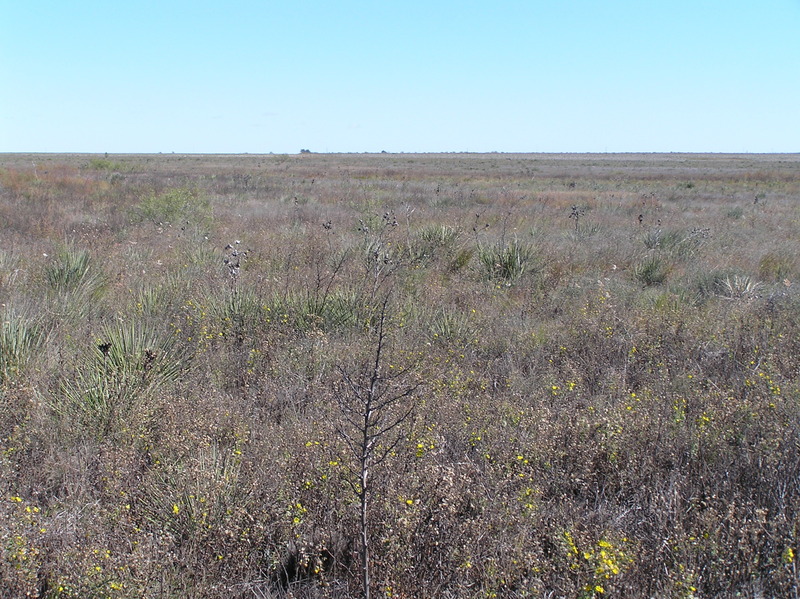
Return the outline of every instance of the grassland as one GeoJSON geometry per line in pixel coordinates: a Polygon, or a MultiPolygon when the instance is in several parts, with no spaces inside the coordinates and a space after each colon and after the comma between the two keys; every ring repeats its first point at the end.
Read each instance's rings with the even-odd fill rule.
{"type": "Polygon", "coordinates": [[[490,598],[495,597],[798,597],[800,499],[800,155],[113,155],[0,155],[0,584],[3,597],[362,597],[365,540],[372,597],[490,598]]]}

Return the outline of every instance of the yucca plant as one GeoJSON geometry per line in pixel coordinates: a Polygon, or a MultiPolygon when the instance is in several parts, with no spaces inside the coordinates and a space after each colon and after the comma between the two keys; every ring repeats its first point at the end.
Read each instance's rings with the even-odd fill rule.
{"type": "Polygon", "coordinates": [[[132,309],[137,315],[148,317],[167,314],[172,310],[179,306],[193,293],[191,276],[186,268],[178,272],[169,272],[159,277],[157,284],[149,281],[144,282],[136,289],[132,290],[132,309]]]}
{"type": "Polygon", "coordinates": [[[350,290],[334,290],[327,298],[322,315],[326,328],[332,330],[350,327],[354,325],[360,321],[361,306],[358,295],[354,292],[350,290]]]}
{"type": "Polygon", "coordinates": [[[107,277],[100,269],[94,268],[89,252],[71,247],[67,247],[58,251],[53,261],[45,267],[44,275],[51,295],[55,295],[53,302],[54,312],[59,315],[60,319],[68,318],[77,320],[86,319],[96,308],[107,287],[107,277]]]}
{"type": "Polygon", "coordinates": [[[59,250],[53,261],[45,267],[45,277],[50,288],[56,292],[62,294],[74,291],[87,277],[90,269],[90,255],[88,251],[69,247],[59,250]]]}
{"type": "Polygon", "coordinates": [[[362,321],[367,310],[363,303],[363,298],[353,290],[345,289],[331,290],[325,297],[318,297],[308,294],[289,294],[283,297],[274,297],[269,311],[285,323],[290,323],[299,330],[303,331],[313,328],[318,328],[329,331],[337,330],[353,326],[362,321]]]}
{"type": "Polygon", "coordinates": [[[498,242],[491,245],[478,245],[478,257],[485,274],[490,280],[503,283],[508,286],[512,285],[518,281],[526,271],[533,256],[533,250],[531,246],[515,239],[508,243],[498,242]]]}
{"type": "Polygon", "coordinates": [[[75,419],[84,426],[102,434],[108,433],[138,407],[144,405],[156,392],[167,384],[180,378],[189,369],[190,357],[177,343],[177,339],[173,335],[161,332],[154,326],[129,322],[104,327],[100,341],[79,362],[75,374],[62,381],[59,395],[52,403],[57,412],[75,419]]]}
{"type": "Polygon", "coordinates": [[[651,229],[644,234],[642,241],[645,247],[650,250],[657,249],[670,249],[681,243],[685,238],[684,234],[675,230],[665,231],[661,229],[651,229]]]}
{"type": "Polygon", "coordinates": [[[419,231],[409,242],[407,250],[409,257],[413,262],[424,262],[432,259],[439,249],[452,247],[458,239],[459,230],[451,226],[443,224],[429,224],[420,229],[419,231]]]}
{"type": "Polygon", "coordinates": [[[4,289],[9,288],[13,285],[18,276],[21,271],[20,262],[12,253],[0,250],[0,294],[3,293],[4,289]]]}
{"type": "Polygon", "coordinates": [[[702,301],[712,297],[735,300],[754,297],[764,285],[751,277],[738,272],[727,270],[720,270],[711,272],[701,277],[695,285],[697,290],[698,299],[702,301]]]}
{"type": "Polygon", "coordinates": [[[0,328],[0,385],[16,377],[31,355],[40,344],[42,336],[40,328],[31,321],[12,312],[8,312],[3,315],[2,324],[0,328]]]}
{"type": "Polygon", "coordinates": [[[430,324],[430,332],[434,341],[445,344],[452,343],[464,344],[470,340],[475,336],[475,328],[466,314],[446,309],[440,309],[433,317],[430,324]]]}
{"type": "Polygon", "coordinates": [[[724,270],[714,270],[700,273],[696,278],[693,285],[697,300],[697,302],[701,303],[709,299],[720,295],[723,283],[725,279],[738,273],[726,269],[724,270]]]}
{"type": "Polygon", "coordinates": [[[431,224],[423,227],[419,232],[418,236],[421,241],[430,247],[442,247],[451,246],[456,240],[458,236],[458,229],[445,224],[431,224]]]}
{"type": "Polygon", "coordinates": [[[674,256],[689,256],[699,248],[707,234],[707,229],[702,229],[689,232],[677,230],[667,230],[655,229],[645,233],[642,239],[643,243],[647,249],[654,250],[661,250],[667,252],[674,256]]]}
{"type": "Polygon", "coordinates": [[[245,288],[241,289],[234,288],[225,290],[223,297],[211,304],[212,314],[224,323],[224,328],[233,327],[253,327],[262,320],[264,310],[261,299],[253,290],[245,288]]]}
{"type": "Polygon", "coordinates": [[[763,285],[745,274],[729,276],[722,280],[719,286],[720,290],[720,295],[728,299],[744,299],[754,297],[763,285]]]}
{"type": "Polygon", "coordinates": [[[664,259],[657,255],[650,255],[642,260],[634,266],[633,271],[634,278],[645,286],[659,285],[665,282],[669,274],[670,266],[664,259]]]}

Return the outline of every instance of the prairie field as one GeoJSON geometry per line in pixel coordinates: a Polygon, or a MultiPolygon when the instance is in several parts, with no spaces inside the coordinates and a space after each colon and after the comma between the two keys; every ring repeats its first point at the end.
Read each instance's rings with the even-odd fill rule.
{"type": "Polygon", "coordinates": [[[624,598],[799,597],[800,578],[800,155],[626,154],[613,155],[417,154],[303,154],[294,155],[118,155],[0,154],[0,597],[89,598],[624,598]]]}

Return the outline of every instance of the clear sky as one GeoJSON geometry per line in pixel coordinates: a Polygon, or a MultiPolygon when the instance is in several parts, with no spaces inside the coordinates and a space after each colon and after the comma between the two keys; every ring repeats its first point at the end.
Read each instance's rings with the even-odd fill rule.
{"type": "Polygon", "coordinates": [[[800,152],[800,0],[674,0],[670,2],[643,0],[337,0],[122,0],[0,0],[0,152],[66,152],[295,153],[304,148],[316,152],[486,152],[800,152]]]}

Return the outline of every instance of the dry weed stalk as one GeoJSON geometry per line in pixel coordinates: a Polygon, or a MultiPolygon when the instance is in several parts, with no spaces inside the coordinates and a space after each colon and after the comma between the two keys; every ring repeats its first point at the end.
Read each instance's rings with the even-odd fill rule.
{"type": "Polygon", "coordinates": [[[414,409],[413,397],[419,386],[418,382],[409,382],[411,373],[403,369],[388,372],[385,356],[389,342],[388,317],[389,294],[381,304],[376,327],[372,360],[364,364],[359,372],[352,374],[340,365],[339,370],[343,386],[336,395],[342,418],[335,428],[350,451],[354,463],[351,469],[350,488],[359,501],[359,525],[361,556],[361,576],[364,598],[371,599],[370,555],[372,531],[369,525],[368,511],[374,488],[373,484],[374,470],[383,464],[406,436],[403,426],[410,423],[414,409]]]}

